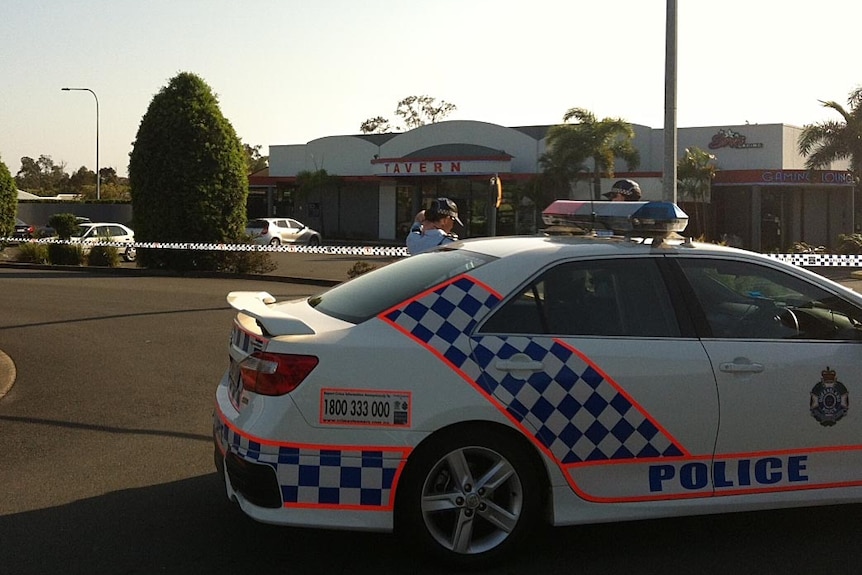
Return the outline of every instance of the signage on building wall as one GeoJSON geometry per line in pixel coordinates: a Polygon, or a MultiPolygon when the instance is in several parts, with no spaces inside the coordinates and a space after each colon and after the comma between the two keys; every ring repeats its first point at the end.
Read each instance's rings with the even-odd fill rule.
{"type": "Polygon", "coordinates": [[[715,149],[726,148],[739,149],[762,148],[764,143],[748,143],[746,137],[740,133],[730,129],[722,129],[712,137],[708,145],[709,149],[715,149]]]}
{"type": "Polygon", "coordinates": [[[446,159],[424,160],[406,160],[396,158],[392,159],[378,159],[372,160],[373,171],[376,176],[444,176],[473,175],[495,173],[507,173],[511,171],[510,160],[499,160],[495,159],[479,160],[446,159]]]}
{"type": "Polygon", "coordinates": [[[815,177],[812,179],[812,173],[806,170],[782,170],[778,171],[763,171],[761,177],[762,182],[779,184],[788,183],[813,184],[824,184],[853,185],[852,175],[848,172],[825,171],[815,172],[815,177]]]}
{"type": "Polygon", "coordinates": [[[851,172],[845,171],[838,171],[834,170],[824,171],[811,171],[798,170],[719,170],[714,181],[716,185],[734,185],[738,184],[751,185],[783,185],[852,186],[854,182],[851,172]]]}

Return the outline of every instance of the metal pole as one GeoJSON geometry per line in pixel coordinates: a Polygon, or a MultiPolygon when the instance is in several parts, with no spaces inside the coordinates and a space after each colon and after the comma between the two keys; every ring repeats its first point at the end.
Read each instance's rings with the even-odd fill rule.
{"type": "Polygon", "coordinates": [[[665,76],[665,110],[664,133],[664,159],[662,200],[677,203],[677,135],[676,112],[677,78],[677,0],[666,0],[667,13],[666,20],[666,53],[665,76]]]}
{"type": "Polygon", "coordinates": [[[95,171],[96,175],[96,184],[97,200],[101,199],[100,191],[99,154],[99,134],[100,130],[99,123],[100,114],[99,109],[99,101],[97,95],[92,89],[86,88],[72,88],[67,87],[60,89],[63,91],[89,91],[94,97],[96,105],[96,167],[95,171]]]}

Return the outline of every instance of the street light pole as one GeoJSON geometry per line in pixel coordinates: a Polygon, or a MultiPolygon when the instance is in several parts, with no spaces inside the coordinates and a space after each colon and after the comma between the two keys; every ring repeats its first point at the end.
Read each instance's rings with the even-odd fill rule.
{"type": "Polygon", "coordinates": [[[92,89],[86,88],[75,88],[63,87],[61,91],[89,91],[94,97],[96,105],[96,170],[95,168],[96,176],[96,184],[97,200],[101,200],[100,189],[99,156],[99,101],[97,95],[92,89]]]}

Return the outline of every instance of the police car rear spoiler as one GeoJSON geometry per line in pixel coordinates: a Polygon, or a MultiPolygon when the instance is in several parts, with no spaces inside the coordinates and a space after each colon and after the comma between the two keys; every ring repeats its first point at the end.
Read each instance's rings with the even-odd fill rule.
{"type": "Polygon", "coordinates": [[[267,292],[235,291],[228,294],[227,300],[230,305],[239,312],[255,319],[265,335],[310,335],[316,333],[313,329],[300,319],[273,309],[270,305],[276,302],[276,298],[267,292]]]}
{"type": "Polygon", "coordinates": [[[688,215],[673,202],[624,202],[556,200],[542,212],[543,223],[548,227],[576,228],[586,231],[602,230],[620,235],[637,235],[645,237],[662,237],[684,231],[688,223],[688,215]]]}

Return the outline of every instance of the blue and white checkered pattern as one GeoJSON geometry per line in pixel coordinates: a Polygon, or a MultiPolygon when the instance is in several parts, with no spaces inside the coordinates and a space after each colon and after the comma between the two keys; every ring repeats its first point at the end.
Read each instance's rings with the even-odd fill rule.
{"type": "Polygon", "coordinates": [[[264,445],[245,436],[222,422],[217,413],[214,422],[214,431],[222,446],[247,460],[270,465],[275,470],[284,505],[352,507],[362,509],[392,508],[392,489],[398,470],[407,455],[403,452],[385,454],[383,450],[348,448],[338,448],[324,449],[290,444],[264,445]]]}
{"type": "Polygon", "coordinates": [[[230,336],[232,345],[242,350],[248,354],[263,350],[265,345],[265,341],[248,333],[234,325],[230,336]]]}
{"type": "Polygon", "coordinates": [[[391,311],[386,315],[385,319],[401,327],[427,346],[437,350],[455,367],[467,370],[467,374],[475,380],[479,375],[474,363],[470,361],[470,345],[469,335],[478,321],[500,302],[500,298],[490,292],[467,276],[462,276],[447,284],[444,284],[422,298],[407,302],[403,307],[391,311]]]}
{"type": "Polygon", "coordinates": [[[510,337],[484,336],[472,340],[468,337],[476,323],[500,301],[499,297],[466,275],[386,314],[385,319],[408,332],[420,342],[438,352],[454,367],[503,405],[514,419],[533,431],[534,438],[562,464],[592,461],[681,456],[683,451],[610,381],[569,347],[550,337],[510,337]],[[543,363],[543,369],[524,379],[493,369],[494,360],[508,359],[517,354],[526,354],[531,360],[543,363]]]}
{"type": "Polygon", "coordinates": [[[552,338],[500,337],[488,336],[477,339],[474,356],[480,363],[484,376],[479,383],[490,394],[499,400],[513,417],[535,431],[535,437],[563,464],[591,461],[677,456],[683,452],[636,406],[610,381],[569,347],[552,338]],[[493,369],[493,361],[509,359],[516,354],[524,354],[543,365],[543,369],[524,379],[513,377],[510,373],[493,369]]]}

